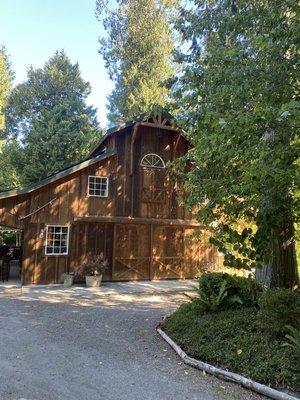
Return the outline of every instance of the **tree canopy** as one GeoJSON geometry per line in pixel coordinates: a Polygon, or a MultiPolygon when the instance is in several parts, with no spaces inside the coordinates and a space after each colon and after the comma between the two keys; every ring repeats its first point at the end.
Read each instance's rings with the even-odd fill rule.
{"type": "Polygon", "coordinates": [[[0,50],[0,132],[5,128],[5,109],[10,90],[11,90],[14,74],[12,70],[5,47],[1,47],[0,50]]]}
{"type": "Polygon", "coordinates": [[[299,202],[297,191],[299,184],[299,30],[299,9],[295,2],[289,0],[268,2],[263,0],[250,3],[246,1],[213,0],[209,1],[195,1],[191,10],[183,10],[179,27],[184,37],[191,45],[188,54],[180,56],[185,70],[179,85],[178,98],[186,128],[194,146],[188,156],[197,166],[183,176],[189,206],[202,205],[197,217],[213,232],[212,241],[225,255],[225,264],[239,268],[249,268],[260,266],[269,269],[267,284],[274,285],[291,286],[296,279],[295,239],[293,223],[298,218],[299,202]]]}
{"type": "Polygon", "coordinates": [[[23,165],[24,161],[22,158],[22,153],[19,142],[15,140],[0,140],[0,191],[3,190],[19,186],[21,182],[19,171],[20,171],[23,165]]]}
{"type": "Polygon", "coordinates": [[[28,70],[26,81],[16,86],[11,92],[6,109],[7,121],[6,133],[7,137],[16,139],[21,143],[19,147],[20,155],[19,171],[22,183],[27,184],[36,181],[85,157],[93,143],[99,135],[99,131],[94,109],[86,104],[86,99],[90,92],[90,85],[82,79],[78,64],[72,64],[63,50],[55,53],[42,68],[35,69],[31,66],[28,70]]]}
{"type": "Polygon", "coordinates": [[[107,33],[106,37],[100,39],[100,53],[104,58],[110,77],[115,82],[115,87],[108,97],[109,122],[115,124],[126,121],[135,116],[145,112],[149,113],[152,109],[165,107],[169,99],[170,80],[173,75],[173,68],[172,53],[174,49],[174,38],[170,26],[170,19],[175,16],[178,0],[119,0],[117,9],[111,10],[106,7],[107,1],[97,0],[97,14],[99,19],[103,18],[104,27],[107,33]]]}

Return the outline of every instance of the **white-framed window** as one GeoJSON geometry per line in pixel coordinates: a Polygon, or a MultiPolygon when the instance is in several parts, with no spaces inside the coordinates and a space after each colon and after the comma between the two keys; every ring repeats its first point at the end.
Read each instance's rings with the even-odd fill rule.
{"type": "Polygon", "coordinates": [[[108,179],[107,177],[93,176],[89,176],[88,179],[88,195],[90,196],[103,197],[107,197],[108,195],[108,179]]]}
{"type": "Polygon", "coordinates": [[[163,159],[158,155],[153,153],[149,153],[144,156],[141,161],[141,166],[155,168],[165,168],[165,163],[163,159]]]}
{"type": "Polygon", "coordinates": [[[69,233],[69,226],[53,225],[47,225],[46,230],[46,234],[45,255],[68,255],[69,233]]]}

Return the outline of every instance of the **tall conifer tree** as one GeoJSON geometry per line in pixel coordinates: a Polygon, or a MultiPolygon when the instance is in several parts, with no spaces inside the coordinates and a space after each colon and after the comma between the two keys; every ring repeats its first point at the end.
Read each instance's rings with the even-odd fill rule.
{"type": "Polygon", "coordinates": [[[5,47],[1,47],[0,50],[0,131],[3,131],[5,127],[5,109],[10,91],[12,87],[13,77],[14,79],[14,74],[12,70],[5,47]]]}
{"type": "Polygon", "coordinates": [[[4,45],[0,50],[0,190],[15,186],[19,184],[19,175],[15,166],[15,164],[19,160],[14,157],[18,151],[18,143],[10,138],[9,137],[5,138],[6,116],[6,109],[14,78],[14,73],[11,67],[11,63],[4,45]]]}
{"type": "Polygon", "coordinates": [[[24,185],[36,181],[85,157],[99,134],[98,126],[94,109],[86,104],[86,99],[90,92],[90,85],[82,79],[78,64],[72,64],[64,51],[60,51],[50,58],[43,68],[35,69],[33,67],[29,68],[26,81],[16,86],[10,95],[7,110],[7,135],[18,138],[22,145],[20,149],[23,162],[20,166],[20,172],[24,185]]]}
{"type": "Polygon", "coordinates": [[[101,21],[102,16],[107,36],[100,39],[100,51],[105,61],[110,77],[116,86],[108,98],[109,121],[114,124],[123,122],[141,113],[147,113],[153,109],[165,107],[169,99],[169,87],[173,72],[172,54],[174,47],[174,39],[170,27],[170,21],[175,18],[178,0],[120,0],[116,10],[110,10],[106,7],[107,1],[97,0],[97,15],[101,21]]]}

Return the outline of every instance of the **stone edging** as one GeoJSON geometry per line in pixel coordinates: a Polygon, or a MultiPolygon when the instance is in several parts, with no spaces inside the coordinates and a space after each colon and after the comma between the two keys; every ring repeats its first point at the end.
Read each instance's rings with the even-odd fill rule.
{"type": "Polygon", "coordinates": [[[186,354],[159,326],[156,329],[157,331],[162,337],[173,349],[181,358],[185,364],[189,365],[225,380],[230,381],[237,383],[246,388],[269,397],[276,400],[299,400],[299,399],[286,393],[280,391],[254,381],[241,375],[234,373],[228,371],[198,360],[191,357],[186,354]]]}

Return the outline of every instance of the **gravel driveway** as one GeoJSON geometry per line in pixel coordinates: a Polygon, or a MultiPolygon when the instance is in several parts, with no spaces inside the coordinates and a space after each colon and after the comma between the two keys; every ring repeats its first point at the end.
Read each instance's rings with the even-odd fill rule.
{"type": "Polygon", "coordinates": [[[39,288],[22,294],[0,295],[0,400],[100,400],[159,400],[190,399],[212,400],[218,399],[235,400],[242,399],[257,400],[261,397],[237,386],[225,382],[182,364],[179,359],[155,331],[155,327],[164,315],[178,306],[186,297],[179,293],[127,293],[119,293],[100,295],[95,291],[82,288],[68,290],[56,288],[51,290],[39,288]]]}

